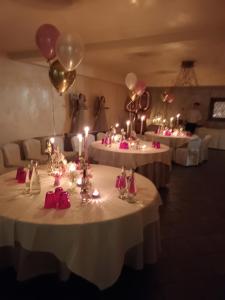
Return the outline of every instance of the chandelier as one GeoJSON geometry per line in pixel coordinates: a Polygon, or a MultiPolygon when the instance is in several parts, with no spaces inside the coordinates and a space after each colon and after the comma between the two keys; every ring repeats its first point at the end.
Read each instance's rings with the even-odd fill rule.
{"type": "Polygon", "coordinates": [[[179,72],[175,81],[175,86],[198,86],[198,82],[194,67],[195,65],[195,61],[193,60],[185,60],[181,62],[181,68],[179,72]]]}

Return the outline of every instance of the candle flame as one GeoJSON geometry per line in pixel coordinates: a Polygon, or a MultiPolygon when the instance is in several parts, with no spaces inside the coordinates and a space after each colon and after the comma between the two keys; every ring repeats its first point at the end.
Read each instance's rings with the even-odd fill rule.
{"type": "Polygon", "coordinates": [[[54,136],[53,138],[52,136],[49,141],[50,141],[51,144],[54,144],[55,140],[54,136]]]}

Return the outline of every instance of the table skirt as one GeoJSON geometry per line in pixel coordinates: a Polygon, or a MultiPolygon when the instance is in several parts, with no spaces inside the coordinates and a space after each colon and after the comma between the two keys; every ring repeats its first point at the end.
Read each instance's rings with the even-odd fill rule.
{"type": "MultiPolygon", "coordinates": [[[[32,249],[26,249],[16,241],[14,246],[4,246],[0,247],[0,268],[14,267],[17,273],[17,280],[22,281],[27,280],[40,275],[46,274],[55,273],[63,280],[67,280],[73,270],[68,267],[65,262],[61,261],[52,253],[39,251],[32,251],[32,249]]],[[[124,264],[137,270],[143,269],[144,264],[153,264],[157,262],[161,250],[160,241],[160,226],[159,221],[157,221],[149,224],[144,228],[143,237],[143,242],[133,247],[124,253],[124,257],[118,257],[118,261],[122,262],[117,267],[117,271],[115,275],[115,270],[111,271],[108,267],[108,263],[105,264],[105,270],[101,269],[104,264],[100,263],[101,267],[98,269],[98,262],[97,260],[95,270],[91,270],[96,273],[96,278],[91,283],[95,284],[100,289],[104,289],[113,285],[120,275],[124,264]]],[[[81,264],[85,264],[85,256],[80,263],[81,264]]],[[[106,260],[110,260],[109,256],[106,260]]]]}

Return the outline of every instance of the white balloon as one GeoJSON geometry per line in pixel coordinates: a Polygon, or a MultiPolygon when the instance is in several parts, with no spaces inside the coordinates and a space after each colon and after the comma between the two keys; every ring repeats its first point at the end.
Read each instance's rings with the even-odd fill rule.
{"type": "Polygon", "coordinates": [[[133,90],[135,87],[138,79],[137,78],[136,74],[134,73],[128,73],[125,78],[125,83],[127,87],[129,90],[133,90]]]}
{"type": "Polygon", "coordinates": [[[73,36],[69,34],[61,34],[57,40],[55,49],[57,57],[60,62],[67,71],[71,71],[75,69],[81,62],[83,58],[84,52],[84,48],[80,38],[77,36],[73,36]]]}

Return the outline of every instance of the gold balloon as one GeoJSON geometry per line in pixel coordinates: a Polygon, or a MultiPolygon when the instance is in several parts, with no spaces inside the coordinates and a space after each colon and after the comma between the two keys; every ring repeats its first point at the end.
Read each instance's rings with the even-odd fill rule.
{"type": "Polygon", "coordinates": [[[76,71],[74,70],[70,71],[66,71],[63,66],[62,66],[58,60],[56,60],[50,65],[49,76],[50,80],[53,85],[60,94],[61,95],[65,92],[72,86],[75,81],[76,75],[76,71]]]}

